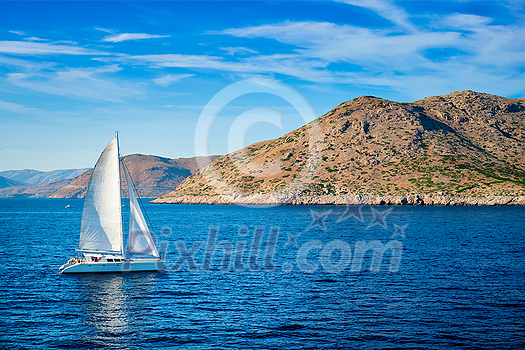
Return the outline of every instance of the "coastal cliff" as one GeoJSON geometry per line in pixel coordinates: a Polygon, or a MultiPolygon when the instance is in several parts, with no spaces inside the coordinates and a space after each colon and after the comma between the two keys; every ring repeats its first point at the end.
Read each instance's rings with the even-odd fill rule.
{"type": "Polygon", "coordinates": [[[257,143],[216,159],[212,164],[184,180],[174,191],[154,201],[154,203],[245,204],[347,204],[454,205],[525,205],[525,100],[507,98],[470,91],[459,91],[447,95],[430,97],[410,103],[401,103],[370,96],[363,96],[343,103],[312,122],[277,139],[257,143]]]}
{"type": "Polygon", "coordinates": [[[395,196],[381,196],[377,195],[363,196],[359,195],[341,196],[328,195],[287,197],[274,195],[259,195],[240,197],[236,199],[226,198],[219,196],[190,196],[186,195],[162,198],[152,201],[152,203],[163,204],[213,204],[228,205],[232,204],[243,205],[348,205],[429,205],[452,206],[525,206],[525,196],[490,196],[480,197],[456,196],[433,194],[423,194],[419,195],[395,196]]]}

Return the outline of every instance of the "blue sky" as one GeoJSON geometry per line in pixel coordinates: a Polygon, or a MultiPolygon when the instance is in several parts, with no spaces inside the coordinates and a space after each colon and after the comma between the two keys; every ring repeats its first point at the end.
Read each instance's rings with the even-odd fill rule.
{"type": "MultiPolygon", "coordinates": [[[[343,0],[339,1],[248,1],[72,2],[0,2],[0,170],[25,169],[45,170],[91,167],[116,130],[120,132],[121,150],[124,155],[133,153],[152,154],[173,158],[194,156],[195,127],[204,108],[220,90],[243,79],[274,79],[288,85],[303,95],[319,115],[356,96],[371,95],[404,102],[467,89],[510,97],[525,97],[525,1],[377,1],[343,0]]],[[[228,133],[237,116],[254,108],[266,108],[282,112],[282,126],[262,122],[252,125],[245,135],[247,143],[278,137],[304,124],[304,120],[285,99],[262,93],[253,93],[233,99],[217,116],[209,135],[210,154],[228,153],[228,133]]]]}

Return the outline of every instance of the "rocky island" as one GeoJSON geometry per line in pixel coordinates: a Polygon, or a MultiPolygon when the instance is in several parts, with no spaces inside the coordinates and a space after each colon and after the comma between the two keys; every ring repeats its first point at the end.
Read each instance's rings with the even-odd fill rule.
{"type": "Polygon", "coordinates": [[[363,96],[343,103],[310,123],[277,139],[260,142],[215,159],[211,164],[185,179],[175,190],[154,201],[154,203],[231,204],[347,204],[450,205],[525,205],[525,98],[513,99],[470,91],[459,91],[447,95],[430,97],[410,103],[399,103],[371,96],[363,96]]]}

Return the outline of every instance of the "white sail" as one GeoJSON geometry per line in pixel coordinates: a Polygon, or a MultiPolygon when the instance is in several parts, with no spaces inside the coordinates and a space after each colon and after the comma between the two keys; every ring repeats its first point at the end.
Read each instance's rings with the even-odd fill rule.
{"type": "Polygon", "coordinates": [[[143,215],[134,191],[133,186],[126,170],[125,172],[126,180],[128,186],[130,201],[130,220],[129,233],[128,252],[133,253],[145,254],[152,255],[158,258],[159,254],[143,215]]]}
{"type": "Polygon", "coordinates": [[[118,149],[118,140],[116,136],[108,145],[102,153],[95,166],[90,180],[85,198],[81,226],[79,250],[95,251],[99,252],[108,251],[122,252],[122,227],[120,181],[120,173],[118,149]]]}

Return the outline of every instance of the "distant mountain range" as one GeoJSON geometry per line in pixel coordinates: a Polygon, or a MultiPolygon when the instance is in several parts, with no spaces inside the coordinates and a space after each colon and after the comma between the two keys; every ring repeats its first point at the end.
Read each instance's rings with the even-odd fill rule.
{"type": "Polygon", "coordinates": [[[85,169],[77,169],[55,170],[46,172],[42,171],[26,169],[20,170],[1,171],[0,176],[15,181],[20,185],[39,185],[58,180],[67,179],[72,179],[89,169],[85,169]]]}
{"type": "Polygon", "coordinates": [[[363,96],[343,103],[312,122],[277,139],[257,143],[219,158],[206,168],[189,177],[174,191],[155,201],[159,203],[291,204],[409,204],[474,205],[525,205],[525,98],[513,99],[469,91],[459,91],[447,95],[430,97],[410,103],[399,103],[371,96],[363,96]],[[311,137],[316,127],[323,132],[311,137]]]}
{"type": "MultiPolygon", "coordinates": [[[[0,189],[0,197],[38,197],[61,198],[83,198],[93,169],[74,169],[72,170],[59,170],[48,172],[43,172],[32,170],[5,171],[0,173],[0,185],[7,185],[0,189]],[[32,182],[35,185],[27,185],[32,182]],[[46,180],[50,181],[41,183],[46,180]]],[[[133,154],[124,157],[124,162],[131,175],[139,195],[146,198],[155,198],[165,194],[175,188],[187,177],[198,171],[197,157],[172,159],[148,155],[133,154]]],[[[218,157],[212,155],[209,159],[201,157],[200,162],[207,164],[218,157]]],[[[123,187],[123,195],[127,197],[127,191],[123,187]]],[[[122,181],[125,181],[122,172],[121,174],[122,181]]]]}
{"type": "Polygon", "coordinates": [[[21,182],[14,180],[1,176],[0,177],[0,189],[8,187],[24,185],[21,182]]]}
{"type": "Polygon", "coordinates": [[[45,196],[51,192],[55,191],[71,182],[72,179],[88,169],[72,169],[48,171],[48,172],[26,169],[22,170],[13,170],[0,172],[0,197],[38,197],[45,196]]]}

